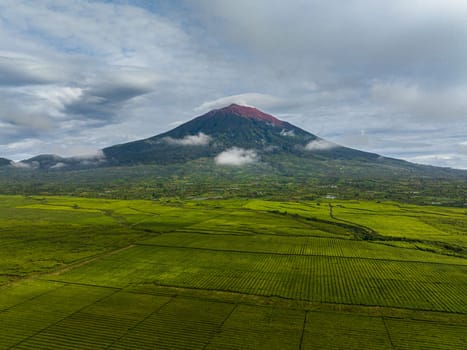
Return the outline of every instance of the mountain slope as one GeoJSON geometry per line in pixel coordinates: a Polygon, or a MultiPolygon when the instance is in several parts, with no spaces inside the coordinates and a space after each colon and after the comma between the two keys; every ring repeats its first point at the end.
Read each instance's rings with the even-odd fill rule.
{"type": "Polygon", "coordinates": [[[0,167],[2,166],[6,166],[11,164],[12,162],[13,161],[4,158],[0,158],[0,167]]]}
{"type": "Polygon", "coordinates": [[[101,154],[86,158],[80,157],[65,158],[52,155],[41,155],[22,161],[24,168],[47,170],[80,170],[116,166],[129,169],[135,165],[152,165],[164,168],[163,173],[175,175],[172,165],[188,176],[208,175],[221,165],[235,165],[253,163],[246,171],[255,178],[259,174],[267,176],[279,176],[308,178],[312,177],[357,179],[384,178],[392,177],[400,179],[409,176],[432,178],[449,178],[456,177],[467,178],[467,171],[414,164],[406,161],[384,157],[377,154],[356,150],[331,143],[313,134],[263,112],[255,108],[233,104],[226,107],[210,111],[165,133],[141,140],[113,146],[103,149],[101,154]]]}
{"type": "Polygon", "coordinates": [[[211,111],[169,131],[146,139],[109,147],[93,157],[78,157],[66,158],[53,155],[40,155],[24,161],[15,167],[4,166],[0,168],[0,192],[14,194],[68,194],[102,196],[113,198],[162,198],[175,196],[183,198],[254,197],[283,199],[296,198],[320,198],[327,195],[345,198],[387,199],[424,204],[439,203],[464,207],[467,182],[467,171],[414,164],[406,161],[394,159],[333,144],[293,125],[250,107],[232,105],[227,107],[211,111]]]}
{"type": "Polygon", "coordinates": [[[188,122],[168,132],[146,139],[110,147],[103,150],[109,164],[116,165],[128,165],[142,163],[151,163],[166,164],[182,162],[204,157],[214,157],[225,150],[235,147],[244,149],[253,150],[261,155],[276,154],[292,154],[307,158],[338,159],[349,159],[374,160],[378,159],[379,155],[359,151],[333,144],[293,125],[253,108],[233,104],[227,107],[211,111],[188,122]]]}

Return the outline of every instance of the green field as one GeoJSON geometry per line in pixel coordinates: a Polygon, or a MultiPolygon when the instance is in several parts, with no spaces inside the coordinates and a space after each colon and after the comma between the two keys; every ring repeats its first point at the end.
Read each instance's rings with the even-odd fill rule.
{"type": "Polygon", "coordinates": [[[459,208],[408,205],[392,202],[348,201],[331,200],[292,202],[278,202],[258,200],[168,200],[160,201],[91,199],[70,197],[40,197],[0,196],[0,349],[408,349],[466,349],[467,343],[467,211],[459,208]]]}

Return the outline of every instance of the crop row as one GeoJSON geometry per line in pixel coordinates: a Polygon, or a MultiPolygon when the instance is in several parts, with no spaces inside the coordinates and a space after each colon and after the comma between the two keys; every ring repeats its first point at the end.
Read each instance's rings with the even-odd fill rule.
{"type": "Polygon", "coordinates": [[[449,324],[434,322],[419,321],[413,320],[387,319],[386,322],[391,338],[395,348],[403,350],[422,349],[430,350],[447,349],[465,349],[467,342],[467,326],[449,324]]]}
{"type": "MultiPolygon", "coordinates": [[[[105,288],[67,285],[22,303],[0,314],[1,327],[0,348],[33,349],[177,349],[300,349],[314,349],[318,348],[341,349],[389,349],[392,341],[395,349],[460,349],[465,343],[466,327],[460,324],[437,323],[418,320],[379,317],[344,313],[301,310],[210,301],[194,298],[174,297],[112,291],[105,288]]],[[[263,261],[254,268],[263,266],[263,261]]]]}
{"type": "Polygon", "coordinates": [[[170,301],[170,297],[160,297],[119,292],[93,304],[66,318],[52,325],[27,341],[21,343],[17,349],[104,349],[116,342],[146,318],[153,314],[170,301]]]}
{"type": "Polygon", "coordinates": [[[247,232],[251,234],[290,235],[306,236],[339,237],[350,237],[351,233],[343,227],[327,221],[309,220],[296,216],[278,212],[273,213],[269,213],[254,211],[241,211],[233,209],[228,213],[218,212],[215,218],[203,221],[189,227],[190,230],[209,230],[221,232],[247,232]]]}
{"type": "Polygon", "coordinates": [[[214,336],[207,349],[299,349],[301,334],[302,334],[305,312],[301,310],[297,310],[281,309],[269,307],[260,307],[248,305],[239,305],[224,324],[221,331],[214,336]]]}
{"type": "Polygon", "coordinates": [[[140,349],[203,349],[216,332],[221,326],[225,318],[227,318],[234,307],[233,304],[176,298],[159,310],[160,311],[150,316],[115,344],[112,348],[119,349],[137,348],[140,349]]]}
{"type": "Polygon", "coordinates": [[[467,306],[463,297],[467,292],[467,286],[464,282],[466,270],[463,266],[335,257],[282,255],[203,250],[197,249],[139,246],[105,258],[60,276],[62,280],[74,282],[79,281],[90,284],[119,286],[124,287],[129,284],[152,283],[163,285],[214,290],[233,291],[243,293],[323,302],[387,306],[440,311],[467,312],[467,306]]]}
{"type": "Polygon", "coordinates": [[[461,264],[467,265],[464,259],[453,257],[438,255],[427,252],[410,249],[406,249],[368,242],[343,239],[339,239],[311,237],[293,237],[261,235],[237,236],[231,235],[219,237],[211,234],[192,232],[176,232],[165,234],[143,241],[142,244],[169,245],[167,246],[227,250],[233,250],[249,252],[261,252],[300,255],[314,255],[395,260],[461,264]]]}
{"type": "Polygon", "coordinates": [[[27,338],[43,330],[49,326],[71,315],[77,311],[109,295],[112,291],[108,289],[100,288],[93,288],[70,285],[55,289],[47,293],[21,303],[5,311],[0,313],[0,348],[7,348],[14,345],[27,338]]]}
{"type": "Polygon", "coordinates": [[[370,317],[350,314],[336,313],[324,313],[308,313],[307,321],[303,341],[303,349],[343,349],[356,350],[365,349],[369,350],[376,349],[392,349],[390,340],[382,317],[370,317]]]}

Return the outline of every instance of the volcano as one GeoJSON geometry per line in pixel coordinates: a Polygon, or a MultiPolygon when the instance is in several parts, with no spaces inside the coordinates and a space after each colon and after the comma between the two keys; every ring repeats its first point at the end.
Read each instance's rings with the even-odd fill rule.
{"type": "Polygon", "coordinates": [[[313,134],[252,107],[242,106],[233,104],[224,108],[213,110],[173,129],[165,133],[146,139],[110,147],[103,150],[109,165],[124,165],[153,163],[166,164],[184,162],[198,158],[215,157],[222,152],[234,148],[252,151],[261,156],[267,156],[273,154],[292,155],[304,158],[335,159],[357,159],[368,161],[380,159],[379,155],[360,151],[340,146],[324,140],[313,134]]]}
{"type": "Polygon", "coordinates": [[[398,200],[402,198],[424,204],[442,200],[449,204],[464,205],[466,198],[462,196],[467,178],[467,171],[416,164],[338,145],[255,108],[233,104],[226,107],[210,111],[167,132],[145,139],[109,147],[91,157],[76,157],[66,158],[53,155],[40,155],[10,166],[8,160],[0,169],[0,183],[2,188],[10,193],[48,194],[53,193],[106,196],[113,198],[132,196],[136,198],[164,198],[168,197],[193,198],[271,198],[288,199],[292,197],[307,199],[337,194],[346,198],[389,199],[398,200]]]}
{"type": "Polygon", "coordinates": [[[210,170],[206,173],[212,173],[211,165],[220,166],[236,166],[249,164],[249,171],[254,170],[254,174],[295,177],[299,174],[303,177],[316,176],[323,178],[334,177],[343,178],[378,178],[414,176],[431,177],[457,176],[466,177],[467,171],[414,164],[409,162],[337,145],[289,123],[252,107],[232,104],[226,107],[210,111],[167,132],[145,139],[117,145],[103,149],[101,154],[92,158],[65,158],[54,155],[40,155],[22,162],[27,168],[52,171],[112,167],[130,168],[135,165],[156,165],[167,175],[175,168],[163,166],[172,165],[190,175],[196,175],[194,164],[204,164],[210,170]]]}

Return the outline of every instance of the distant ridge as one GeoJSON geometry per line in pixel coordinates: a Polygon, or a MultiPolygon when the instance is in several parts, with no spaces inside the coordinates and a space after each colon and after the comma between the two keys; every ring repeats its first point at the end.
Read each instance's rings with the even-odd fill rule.
{"type": "Polygon", "coordinates": [[[0,158],[0,166],[6,166],[11,164],[12,162],[11,160],[4,158],[0,158]]]}

